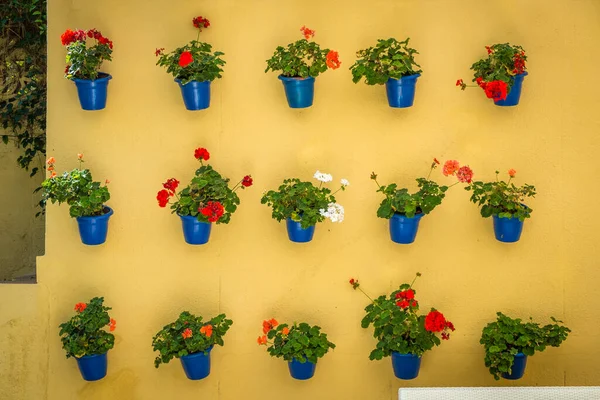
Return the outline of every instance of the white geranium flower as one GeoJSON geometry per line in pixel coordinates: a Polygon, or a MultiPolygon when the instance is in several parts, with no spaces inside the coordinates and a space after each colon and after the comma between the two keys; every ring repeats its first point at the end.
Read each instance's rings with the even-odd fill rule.
{"type": "Polygon", "coordinates": [[[344,207],[336,203],[329,203],[327,210],[321,208],[319,211],[322,216],[331,220],[331,222],[337,222],[341,223],[344,219],[344,207]]]}
{"type": "Polygon", "coordinates": [[[324,183],[331,182],[333,179],[332,175],[324,173],[321,173],[321,172],[317,170],[314,175],[314,178],[324,183]]]}
{"type": "Polygon", "coordinates": [[[348,180],[346,179],[341,179],[340,184],[341,182],[342,186],[349,186],[350,184],[348,180]]]}

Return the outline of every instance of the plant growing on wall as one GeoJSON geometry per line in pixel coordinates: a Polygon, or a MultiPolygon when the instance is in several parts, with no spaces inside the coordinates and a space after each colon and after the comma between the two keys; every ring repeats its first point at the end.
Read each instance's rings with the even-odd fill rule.
{"type": "Polygon", "coordinates": [[[367,85],[381,85],[386,83],[390,78],[396,79],[421,73],[420,65],[416,63],[414,56],[418,51],[408,46],[410,37],[403,41],[399,41],[393,38],[386,39],[379,39],[377,44],[373,47],[369,47],[365,49],[357,51],[356,55],[358,59],[350,68],[353,76],[353,82],[358,83],[363,77],[367,85]]]}
{"type": "Polygon", "coordinates": [[[486,46],[488,56],[474,63],[471,68],[474,72],[474,77],[472,81],[477,85],[468,85],[460,78],[456,83],[463,91],[468,87],[479,87],[484,90],[487,97],[494,100],[499,105],[515,105],[518,103],[523,77],[527,74],[526,69],[526,65],[527,57],[524,50],[521,46],[506,43],[502,44],[495,44],[491,46],[486,46]],[[501,103],[506,100],[514,88],[515,92],[512,97],[516,99],[516,103],[507,104],[501,103]]]}
{"type": "Polygon", "coordinates": [[[365,309],[366,314],[361,323],[362,328],[373,326],[373,337],[377,340],[377,344],[368,357],[372,360],[380,360],[385,357],[392,356],[393,366],[397,377],[404,379],[411,379],[417,376],[421,357],[425,352],[441,344],[440,338],[436,335],[440,334],[442,340],[449,340],[450,332],[455,330],[454,325],[440,312],[433,308],[426,314],[420,314],[420,305],[416,298],[417,291],[413,288],[416,279],[422,275],[418,272],[415,278],[410,284],[405,283],[400,286],[388,296],[384,295],[374,299],[364,292],[358,280],[353,278],[349,282],[353,289],[362,292],[371,302],[365,309]],[[398,372],[409,370],[408,376],[398,372]],[[413,364],[407,367],[406,363],[413,364]]]}
{"type": "Polygon", "coordinates": [[[288,363],[292,376],[297,379],[307,379],[313,376],[318,359],[323,357],[329,350],[336,348],[335,344],[329,341],[327,335],[321,332],[320,326],[312,326],[304,322],[291,324],[280,324],[274,319],[263,321],[263,335],[258,337],[257,341],[259,345],[263,345],[267,347],[267,351],[272,357],[283,358],[288,363]]]}
{"type": "Polygon", "coordinates": [[[537,352],[543,352],[548,346],[559,347],[563,341],[567,339],[570,329],[562,325],[562,321],[559,321],[552,317],[553,324],[548,324],[543,326],[532,321],[531,317],[529,322],[523,322],[519,318],[513,319],[498,311],[496,321],[490,323],[483,329],[480,342],[485,348],[485,365],[497,381],[502,376],[508,379],[519,379],[523,374],[526,362],[522,362],[521,370],[518,377],[514,375],[513,366],[516,361],[523,359],[523,356],[532,356],[537,352]]]}

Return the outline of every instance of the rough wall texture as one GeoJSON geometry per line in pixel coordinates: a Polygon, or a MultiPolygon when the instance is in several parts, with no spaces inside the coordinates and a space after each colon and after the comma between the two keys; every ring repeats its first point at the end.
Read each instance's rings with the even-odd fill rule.
{"type": "Polygon", "coordinates": [[[599,106],[597,79],[600,4],[596,1],[457,1],[447,0],[306,1],[301,5],[272,0],[200,2],[126,1],[108,0],[100,3],[50,0],[49,96],[49,153],[57,158],[59,169],[75,167],[75,154],[83,151],[97,179],[111,178],[113,216],[106,246],[83,247],[67,208],[49,207],[46,255],[39,260],[39,276],[49,295],[47,399],[151,399],[197,397],[227,400],[276,396],[288,399],[394,399],[398,386],[487,385],[600,385],[597,325],[600,319],[598,290],[597,197],[599,106]],[[397,246],[389,241],[386,222],[374,216],[380,199],[368,174],[376,170],[383,181],[409,182],[426,171],[433,156],[458,159],[470,165],[479,179],[492,179],[495,170],[517,169],[519,182],[535,183],[539,191],[520,243],[507,245],[494,241],[490,220],[483,220],[463,189],[453,188],[442,206],[424,219],[415,245],[397,246]],[[372,294],[382,293],[411,278],[416,270],[424,274],[418,286],[422,307],[438,306],[458,327],[453,339],[425,355],[420,377],[411,383],[394,380],[389,361],[370,362],[367,357],[375,341],[358,325],[366,302],[345,283],[350,276],[358,277],[372,294]],[[194,247],[184,244],[178,219],[157,206],[154,198],[161,182],[172,176],[186,182],[193,170],[192,150],[200,145],[211,149],[213,166],[230,178],[252,172],[257,185],[242,194],[242,204],[229,226],[216,226],[209,245],[194,247]],[[258,203],[263,190],[276,187],[285,176],[310,177],[316,168],[350,180],[352,186],[338,198],[346,208],[347,220],[341,225],[319,224],[314,242],[304,246],[289,243],[282,225],[270,219],[270,210],[258,203]],[[574,332],[561,349],[550,349],[532,358],[523,381],[495,383],[483,365],[483,348],[478,344],[481,328],[499,311],[545,321],[551,314],[564,320],[574,332]],[[208,316],[224,311],[235,321],[224,346],[213,351],[214,371],[205,382],[187,381],[177,361],[155,371],[150,343],[153,333],[185,309],[208,316]],[[213,24],[202,37],[227,54],[225,77],[213,85],[213,104],[206,112],[186,112],[173,80],[154,64],[155,47],[173,48],[192,38],[190,20],[197,14],[208,16],[213,24]],[[389,36],[411,37],[424,70],[413,109],[395,111],[387,106],[383,89],[352,84],[349,70],[356,50],[389,36]],[[72,314],[73,303],[104,294],[118,324],[116,348],[109,353],[110,371],[106,381],[83,383],[73,360],[66,360],[57,338],[57,325],[72,314]],[[302,111],[289,110],[275,74],[263,74],[264,62],[276,46],[297,39],[303,23],[316,30],[318,43],[339,50],[344,67],[318,77],[315,107],[302,111]],[[114,62],[105,65],[111,75],[108,109],[101,112],[81,112],[73,85],[62,78],[64,52],[57,38],[66,27],[98,28],[115,42],[114,62]],[[262,319],[273,316],[283,321],[304,320],[321,325],[339,347],[320,362],[314,380],[293,382],[281,360],[271,359],[255,342],[262,319]],[[509,41],[523,45],[531,57],[521,105],[515,108],[497,108],[477,90],[462,92],[453,85],[457,78],[469,78],[469,65],[483,54],[485,44],[509,41]]]}
{"type": "Polygon", "coordinates": [[[36,207],[39,200],[39,195],[33,195],[33,191],[39,186],[44,177],[42,173],[33,178],[29,178],[29,173],[18,166],[16,160],[21,150],[9,145],[2,145],[0,147],[0,186],[3,194],[0,198],[0,256],[0,280],[6,280],[25,275],[35,274],[36,256],[43,254],[44,246],[44,217],[35,218],[35,214],[40,210],[36,207]]]}

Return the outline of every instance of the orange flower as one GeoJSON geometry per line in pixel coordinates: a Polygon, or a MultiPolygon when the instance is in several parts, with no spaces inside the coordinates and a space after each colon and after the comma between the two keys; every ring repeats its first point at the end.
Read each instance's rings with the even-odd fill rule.
{"type": "Polygon", "coordinates": [[[192,330],[188,328],[187,328],[183,331],[182,335],[183,339],[186,339],[192,337],[192,330]]]}
{"type": "Polygon", "coordinates": [[[116,320],[115,320],[111,318],[110,320],[109,329],[111,332],[115,330],[116,328],[116,320]]]}
{"type": "Polygon", "coordinates": [[[516,170],[514,169],[510,169],[508,172],[509,176],[512,178],[514,178],[516,174],[516,170]]]}
{"type": "Polygon", "coordinates": [[[55,168],[54,167],[52,164],[50,164],[47,169],[49,171],[54,171],[55,168]]]}
{"type": "Polygon", "coordinates": [[[106,179],[105,182],[105,183],[107,186],[110,182],[110,180],[106,179]]]}
{"type": "Polygon", "coordinates": [[[87,307],[87,304],[85,303],[77,303],[75,306],[74,310],[80,313],[84,311],[87,307]]]}
{"type": "Polygon", "coordinates": [[[284,335],[288,335],[289,333],[289,328],[285,327],[282,330],[282,334],[284,335]]]}
{"type": "Polygon", "coordinates": [[[266,345],[267,343],[267,337],[264,335],[258,337],[257,342],[260,345],[266,345]]]}
{"type": "Polygon", "coordinates": [[[440,165],[439,159],[438,161],[437,158],[434,158],[434,163],[438,165],[440,165]]]}
{"type": "Polygon", "coordinates": [[[300,29],[304,36],[306,40],[308,40],[313,37],[314,37],[315,31],[304,26],[300,29]]]}
{"type": "Polygon", "coordinates": [[[213,328],[212,325],[208,324],[209,325],[204,325],[204,326],[200,328],[200,333],[205,335],[205,336],[209,338],[211,337],[213,332],[213,328]]]}
{"type": "Polygon", "coordinates": [[[78,160],[82,160],[83,159],[83,155],[82,153],[78,153],[77,156],[78,160]]]}
{"type": "Polygon", "coordinates": [[[332,69],[336,69],[340,67],[341,63],[338,52],[331,50],[327,53],[326,59],[326,63],[328,67],[332,69]]]}
{"type": "Polygon", "coordinates": [[[270,320],[266,321],[268,320],[263,321],[263,333],[266,334],[272,329],[279,325],[277,321],[274,319],[270,319],[270,320]]]}
{"type": "Polygon", "coordinates": [[[460,166],[458,161],[454,160],[449,160],[447,161],[446,161],[443,167],[443,173],[445,176],[449,176],[453,175],[458,171],[460,166]]]}
{"type": "Polygon", "coordinates": [[[56,172],[54,171],[53,170],[50,176],[50,178],[53,178],[57,176],[56,172]]]}
{"type": "Polygon", "coordinates": [[[48,164],[50,165],[55,163],[56,161],[54,157],[50,157],[47,161],[47,165],[48,164]]]}

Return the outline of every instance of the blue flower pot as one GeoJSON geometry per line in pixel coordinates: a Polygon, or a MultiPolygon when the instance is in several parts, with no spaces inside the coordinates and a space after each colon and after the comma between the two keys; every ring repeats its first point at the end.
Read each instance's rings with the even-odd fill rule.
{"type": "Polygon", "coordinates": [[[414,101],[416,84],[417,80],[420,76],[420,74],[414,74],[416,75],[405,76],[399,79],[389,78],[386,84],[386,89],[389,106],[395,108],[405,108],[413,106],[414,101]]]}
{"type": "Polygon", "coordinates": [[[522,232],[523,226],[523,221],[521,221],[517,218],[501,218],[496,215],[493,215],[493,223],[495,236],[498,241],[507,243],[511,243],[519,241],[522,232]]]}
{"type": "Polygon", "coordinates": [[[286,77],[280,74],[279,78],[283,83],[287,100],[290,108],[305,108],[313,106],[314,92],[314,85],[315,79],[314,77],[300,78],[286,77]]]}
{"type": "Polygon", "coordinates": [[[504,100],[495,101],[496,106],[514,106],[518,105],[520,98],[522,89],[522,85],[524,78],[529,73],[525,72],[524,73],[513,76],[513,84],[507,96],[504,100]]]}
{"type": "Polygon", "coordinates": [[[180,79],[174,79],[179,84],[186,109],[192,111],[207,109],[210,105],[210,81],[205,81],[201,82],[195,81],[191,81],[185,84],[182,84],[180,79]]]}
{"type": "Polygon", "coordinates": [[[303,243],[310,242],[313,238],[314,233],[315,229],[315,225],[309,227],[305,229],[302,228],[300,222],[293,221],[291,218],[287,218],[286,224],[289,240],[293,242],[299,243],[303,243]]]}
{"type": "Polygon", "coordinates": [[[420,368],[421,361],[421,357],[413,354],[403,354],[395,352],[392,352],[391,359],[392,357],[392,364],[395,376],[400,379],[406,380],[415,379],[418,375],[420,368]]]}
{"type": "Polygon", "coordinates": [[[511,374],[505,373],[500,374],[504,379],[513,380],[521,379],[524,375],[525,370],[527,361],[527,356],[522,353],[517,353],[514,358],[513,364],[511,368],[511,374]]]}
{"type": "Polygon", "coordinates": [[[193,245],[200,245],[205,244],[209,241],[211,230],[212,224],[207,222],[202,222],[197,220],[197,217],[193,216],[184,216],[179,215],[180,219],[181,217],[183,232],[186,243],[193,245]]]}
{"type": "Polygon", "coordinates": [[[289,370],[292,378],[299,380],[307,380],[313,377],[316,369],[316,363],[312,363],[307,360],[303,363],[295,359],[294,359],[288,363],[289,370]]]}
{"type": "Polygon", "coordinates": [[[104,73],[99,73],[97,79],[93,80],[77,79],[73,79],[76,85],[80,102],[82,109],[91,111],[104,109],[106,107],[107,97],[107,88],[109,81],[112,77],[111,75],[104,73]]]}
{"type": "Polygon", "coordinates": [[[107,353],[102,354],[85,356],[80,358],[76,358],[79,369],[84,380],[89,381],[96,381],[101,379],[105,377],[107,373],[107,353]]]}
{"type": "Polygon", "coordinates": [[[109,206],[104,206],[105,215],[97,216],[89,216],[77,217],[76,219],[78,223],[79,231],[82,242],[87,245],[97,245],[105,243],[107,236],[109,218],[113,215],[114,211],[109,206]]]}
{"type": "Polygon", "coordinates": [[[415,240],[419,225],[420,220],[424,215],[423,213],[417,214],[413,217],[409,218],[401,214],[395,213],[389,221],[389,227],[391,239],[393,242],[401,244],[412,244],[415,240]]]}
{"type": "Polygon", "coordinates": [[[210,353],[213,347],[213,345],[206,350],[206,354],[203,352],[196,353],[180,357],[181,364],[188,379],[193,380],[200,380],[206,378],[210,373],[210,353]]]}

